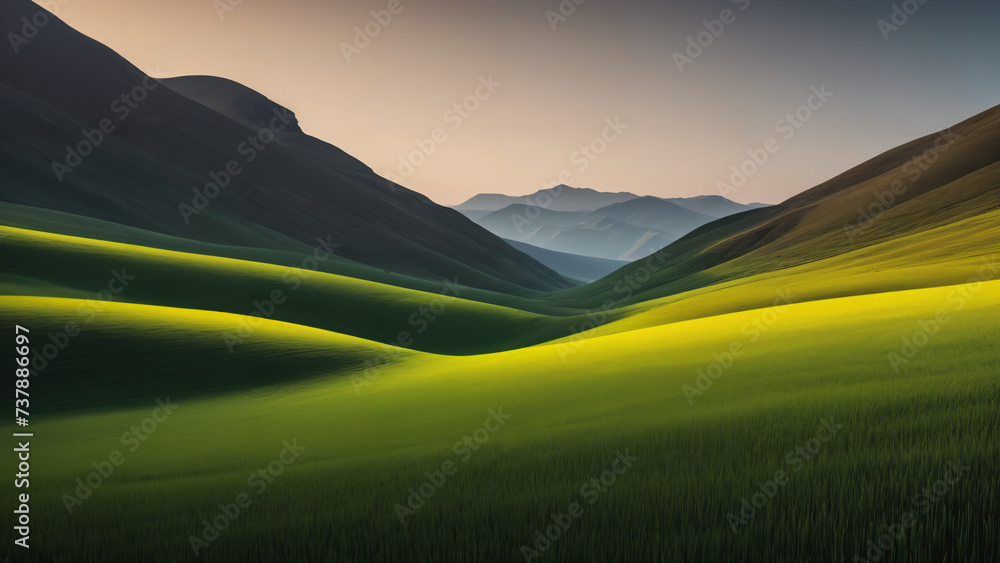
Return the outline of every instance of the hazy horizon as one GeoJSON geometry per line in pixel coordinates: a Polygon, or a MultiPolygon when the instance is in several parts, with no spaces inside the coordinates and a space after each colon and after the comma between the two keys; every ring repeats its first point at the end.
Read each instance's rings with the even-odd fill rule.
{"type": "Polygon", "coordinates": [[[672,197],[719,194],[742,203],[782,201],[888,149],[949,126],[996,105],[1000,82],[999,38],[990,30],[1000,8],[970,2],[843,2],[825,7],[747,0],[660,4],[646,1],[628,3],[485,1],[471,5],[455,0],[380,0],[353,5],[318,5],[298,0],[281,4],[208,2],[136,3],[117,0],[51,2],[39,2],[81,32],[109,46],[143,70],[160,77],[202,74],[227,77],[249,86],[295,112],[304,131],[339,147],[383,174],[443,204],[458,204],[479,193],[527,194],[562,183],[595,190],[672,197]],[[742,187],[720,194],[719,188],[754,150],[758,155],[770,137],[778,146],[742,187]],[[578,150],[604,133],[606,150],[590,159],[578,150]],[[790,129],[787,116],[810,101],[809,119],[790,129]],[[896,30],[878,23],[901,21],[902,5],[912,12],[896,30]],[[453,108],[478,92],[480,98],[463,110],[453,108]],[[686,49],[701,32],[707,47],[686,49]],[[367,27],[374,35],[366,45],[356,34],[367,27]],[[422,145],[431,156],[409,158],[422,145]]]}

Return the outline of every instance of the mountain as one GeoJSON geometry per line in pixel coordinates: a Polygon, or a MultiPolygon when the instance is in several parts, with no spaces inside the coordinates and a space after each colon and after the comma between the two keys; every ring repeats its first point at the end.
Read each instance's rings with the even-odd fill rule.
{"type": "Polygon", "coordinates": [[[500,210],[489,213],[476,222],[491,232],[503,238],[515,240],[522,240],[529,236],[541,227],[555,227],[562,228],[578,226],[586,216],[587,212],[579,212],[557,211],[521,204],[512,204],[500,210]]]}
{"type": "MultiPolygon", "coordinates": [[[[497,211],[513,205],[521,205],[539,207],[552,211],[592,211],[615,204],[644,198],[635,194],[627,192],[611,193],[560,185],[550,189],[523,196],[511,196],[499,194],[478,194],[460,205],[452,206],[474,221],[478,221],[490,212],[497,211]]],[[[657,198],[674,204],[694,212],[714,218],[719,218],[756,208],[766,207],[771,204],[759,203],[741,204],[717,195],[704,195],[687,198],[657,198]]]]}
{"type": "Polygon", "coordinates": [[[626,192],[613,193],[609,192],[601,192],[587,188],[576,188],[565,185],[559,185],[553,188],[538,191],[532,194],[523,196],[510,196],[499,194],[479,194],[453,208],[463,212],[474,211],[497,211],[512,205],[519,204],[538,207],[553,211],[591,211],[605,206],[630,200],[639,197],[634,194],[626,192]]]}
{"type": "Polygon", "coordinates": [[[588,217],[578,224],[570,227],[562,228],[551,226],[540,226],[521,241],[551,250],[614,260],[633,260],[647,255],[674,241],[676,237],[657,231],[640,227],[599,215],[588,217]]]}
{"type": "MultiPolygon", "coordinates": [[[[48,13],[45,29],[15,47],[0,50],[0,121],[0,201],[41,209],[53,210],[201,242],[282,250],[323,243],[338,256],[374,267],[430,280],[458,279],[465,285],[512,293],[554,290],[570,286],[567,280],[454,211],[378,176],[366,165],[336,147],[303,133],[293,113],[255,91],[225,79],[204,76],[155,81],[108,48],[86,37],[48,13]]],[[[47,13],[29,0],[4,0],[4,19],[13,22],[47,13]]]]}
{"type": "Polygon", "coordinates": [[[627,265],[627,261],[604,259],[550,250],[513,240],[506,240],[510,245],[530,256],[568,278],[589,282],[602,278],[627,265]]]}
{"type": "Polygon", "coordinates": [[[540,248],[565,253],[617,261],[626,261],[644,256],[673,241],[678,237],[605,216],[599,213],[554,211],[520,204],[514,204],[485,216],[477,222],[492,232],[506,239],[525,243],[540,248]]]}
{"type": "Polygon", "coordinates": [[[461,213],[469,219],[478,224],[481,219],[493,212],[489,210],[460,210],[461,213]]]}
{"type": "MultiPolygon", "coordinates": [[[[30,511],[31,561],[521,561],[782,561],[851,560],[979,562],[998,550],[997,495],[997,341],[1000,285],[1000,106],[938,134],[906,144],[774,207],[744,211],[704,224],[658,253],[584,286],[515,296],[454,285],[444,296],[433,282],[380,270],[334,255],[310,272],[312,215],[284,209],[302,207],[360,230],[354,248],[366,256],[386,243],[384,260],[406,265],[405,251],[443,258],[422,231],[468,237],[441,248],[463,260],[431,265],[473,276],[497,255],[460,256],[493,240],[460,216],[395,186],[377,192],[380,207],[362,207],[375,189],[363,165],[292,129],[293,115],[265,97],[216,80],[199,80],[183,96],[160,83],[143,104],[111,106],[96,89],[114,81],[114,68],[86,66],[98,55],[69,44],[70,63],[91,74],[91,83],[57,77],[40,93],[24,94],[26,73],[4,57],[0,85],[0,195],[63,202],[160,228],[153,186],[175,196],[228,153],[223,144],[260,130],[269,110],[286,126],[177,236],[55,210],[0,201],[0,323],[15,342],[17,391],[7,404],[36,443],[16,442],[23,458],[18,535],[27,544],[30,511]],[[82,127],[101,146],[54,187],[43,182],[53,138],[73,138],[82,127]],[[247,218],[239,200],[255,188],[274,229],[247,218]],[[930,507],[898,542],[891,523],[919,503],[930,507]],[[110,108],[136,110],[101,137],[89,132],[110,108]],[[184,237],[195,230],[200,238],[228,238],[260,247],[213,244],[184,237]],[[396,229],[364,227],[373,222],[410,217],[396,229]]],[[[648,241],[654,231],[613,217],[659,226],[670,205],[626,201],[583,212],[572,226],[535,226],[530,237],[590,237],[595,249],[619,236],[648,241]]],[[[536,280],[517,253],[498,264],[536,280]]],[[[56,29],[52,21],[21,47],[20,57],[56,29]]],[[[526,287],[484,276],[483,284],[526,292],[526,287]]],[[[546,261],[570,259],[515,244],[546,261]]],[[[566,212],[548,210],[534,219],[563,220],[566,212]]]]}
{"type": "Polygon", "coordinates": [[[289,115],[288,122],[284,127],[285,131],[293,133],[303,133],[293,113],[289,110],[248,87],[228,79],[210,76],[184,76],[172,78],[161,79],[160,82],[175,91],[247,126],[256,129],[270,126],[271,119],[277,115],[289,115]]]}
{"type": "Polygon", "coordinates": [[[662,198],[625,193],[609,193],[560,185],[554,188],[519,197],[496,194],[479,194],[455,208],[472,220],[502,238],[525,243],[543,249],[604,259],[623,261],[635,260],[657,250],[705,224],[722,217],[768,206],[760,203],[746,205],[737,203],[720,196],[707,195],[690,198],[662,198]]]}
{"type": "Polygon", "coordinates": [[[767,207],[771,204],[760,203],[740,204],[718,195],[703,195],[689,198],[664,198],[664,200],[698,213],[715,218],[720,218],[752,209],[767,207]]]}
{"type": "MultiPolygon", "coordinates": [[[[898,268],[901,262],[944,264],[952,257],[969,255],[988,241],[1000,240],[995,217],[1000,205],[1000,105],[945,130],[893,148],[819,185],[774,206],[747,211],[718,220],[698,228],[658,253],[666,261],[635,294],[633,299],[651,299],[717,283],[786,270],[837,257],[853,257],[854,268],[861,259],[874,270],[898,268]]],[[[614,294],[614,279],[598,287],[588,286],[585,292],[570,289],[562,297],[567,299],[586,293],[595,303],[614,294]]],[[[870,280],[887,291],[916,287],[925,281],[906,277],[870,280]]],[[[932,270],[942,283],[959,283],[948,275],[955,265],[932,270]]],[[[621,270],[620,276],[633,275],[643,264],[635,263],[621,270]]]]}
{"type": "MultiPolygon", "coordinates": [[[[704,215],[667,200],[650,196],[638,197],[590,211],[559,211],[521,204],[512,204],[500,210],[489,213],[475,221],[482,226],[505,239],[526,243],[542,249],[615,261],[631,261],[647,255],[678,239],[692,230],[714,220],[712,216],[704,215]]],[[[716,203],[716,209],[723,207],[716,203]]]]}
{"type": "Polygon", "coordinates": [[[636,226],[663,232],[679,238],[698,227],[712,221],[717,217],[702,214],[670,201],[650,196],[646,196],[608,206],[594,211],[587,217],[606,217],[636,226]]]}

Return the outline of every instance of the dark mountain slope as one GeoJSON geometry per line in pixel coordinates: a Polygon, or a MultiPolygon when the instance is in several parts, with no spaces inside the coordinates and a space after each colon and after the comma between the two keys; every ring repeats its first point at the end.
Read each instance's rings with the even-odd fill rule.
{"type": "MultiPolygon", "coordinates": [[[[274,249],[285,249],[284,237],[314,246],[318,239],[338,244],[337,254],[365,264],[427,279],[460,278],[465,285],[512,293],[565,288],[570,282],[449,208],[438,206],[424,196],[385,181],[357,159],[324,142],[301,133],[292,114],[274,110],[262,127],[265,97],[242,87],[217,88],[226,81],[214,80],[214,101],[198,102],[150,78],[108,48],[76,32],[47,12],[48,23],[15,53],[13,49],[0,49],[0,112],[0,201],[66,212],[198,241],[237,245],[275,233],[282,235],[262,245],[274,249]],[[249,97],[250,105],[239,105],[240,96],[249,97]],[[237,119],[223,114],[236,112],[237,119]]],[[[18,29],[21,19],[45,11],[27,0],[3,0],[3,33],[18,29]]]]}

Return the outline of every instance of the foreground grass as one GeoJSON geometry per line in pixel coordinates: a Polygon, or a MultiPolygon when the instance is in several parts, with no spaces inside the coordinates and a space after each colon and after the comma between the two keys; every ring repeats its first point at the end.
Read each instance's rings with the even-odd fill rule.
{"type": "MultiPolygon", "coordinates": [[[[446,357],[415,353],[385,369],[359,392],[346,375],[302,380],[293,385],[236,390],[210,398],[175,393],[170,398],[180,406],[135,452],[127,452],[120,435],[150,415],[155,394],[170,387],[146,388],[147,408],[65,416],[33,424],[39,446],[33,454],[33,557],[45,561],[182,561],[196,559],[188,541],[241,492],[249,492],[253,503],[200,554],[204,561],[518,561],[536,534],[577,501],[584,511],[537,561],[850,561],[911,509],[914,496],[945,475],[952,460],[970,468],[917,519],[901,540],[893,540],[879,561],[984,561],[997,552],[998,444],[1000,385],[996,379],[1000,283],[977,286],[949,287],[826,300],[700,319],[586,339],[571,350],[553,344],[482,356],[446,357]],[[124,464],[69,515],[61,498],[115,449],[126,451],[124,464]],[[449,460],[458,470],[402,524],[393,508],[449,460]],[[788,483],[734,533],[729,517],[780,469],[788,473],[788,483]],[[249,475],[278,458],[283,441],[295,441],[307,449],[258,495],[248,484],[249,475]],[[897,371],[886,357],[943,309],[949,320],[897,371]],[[590,505],[580,486],[613,466],[617,453],[627,450],[639,459],[590,505]],[[501,409],[511,418],[466,460],[453,449],[455,442],[483,427],[489,409],[501,409]],[[790,464],[787,455],[817,435],[823,418],[844,425],[807,463],[790,464]],[[722,374],[695,396],[698,374],[719,360],[722,374]],[[729,364],[726,355],[735,342],[744,351],[729,364]]],[[[174,372],[209,378],[237,377],[244,367],[206,371],[196,347],[168,362],[174,372]]],[[[280,358],[288,371],[332,344],[300,337],[301,345],[280,358]]],[[[15,304],[0,309],[5,322],[18,315],[15,304]]],[[[262,362],[271,352],[251,346],[262,362]]],[[[102,373],[75,373],[99,382],[102,373]]]]}

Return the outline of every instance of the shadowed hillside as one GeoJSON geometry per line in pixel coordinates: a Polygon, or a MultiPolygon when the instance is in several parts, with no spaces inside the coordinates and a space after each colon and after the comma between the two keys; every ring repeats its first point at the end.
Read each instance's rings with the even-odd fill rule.
{"type": "MultiPolygon", "coordinates": [[[[319,238],[339,245],[336,254],[358,262],[427,279],[460,278],[468,285],[514,293],[569,287],[568,281],[452,210],[435,204],[428,198],[384,180],[364,164],[339,149],[302,133],[293,114],[260,94],[224,79],[188,77],[161,83],[152,79],[106,47],[77,33],[49,13],[49,22],[37,35],[17,49],[1,49],[0,100],[4,127],[0,135],[0,201],[66,212],[201,241],[287,250],[287,238],[313,247],[319,238]]],[[[42,10],[27,0],[5,0],[4,21],[17,22],[42,10]]]]}

